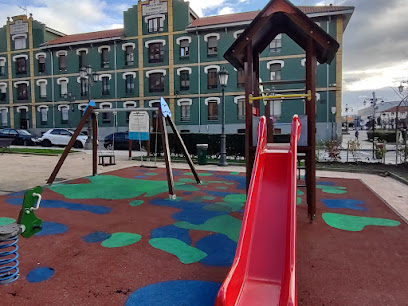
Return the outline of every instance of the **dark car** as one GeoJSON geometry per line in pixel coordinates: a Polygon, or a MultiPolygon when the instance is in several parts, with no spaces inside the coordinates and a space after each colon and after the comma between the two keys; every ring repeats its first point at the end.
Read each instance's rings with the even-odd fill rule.
{"type": "MultiPolygon", "coordinates": [[[[105,149],[112,150],[113,146],[113,142],[114,144],[114,149],[121,150],[121,149],[126,150],[129,148],[129,133],[127,132],[118,132],[109,135],[105,137],[104,142],[105,149]]],[[[132,150],[140,150],[140,146],[139,141],[133,140],[132,143],[132,150]]]]}
{"type": "Polygon", "coordinates": [[[38,137],[37,135],[31,133],[27,130],[21,129],[11,129],[7,128],[0,131],[0,138],[12,138],[13,140],[11,144],[16,145],[26,145],[24,146],[32,145],[30,146],[35,145],[39,142],[38,137]]]}

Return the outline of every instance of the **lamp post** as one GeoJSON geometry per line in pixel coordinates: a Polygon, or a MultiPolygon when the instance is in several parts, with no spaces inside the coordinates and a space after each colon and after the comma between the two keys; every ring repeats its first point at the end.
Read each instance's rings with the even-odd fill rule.
{"type": "Polygon", "coordinates": [[[220,155],[220,159],[218,165],[219,166],[227,166],[228,164],[226,160],[226,145],[225,124],[225,88],[227,85],[229,73],[228,72],[224,67],[222,67],[218,74],[219,80],[220,86],[221,84],[222,94],[221,106],[222,108],[222,115],[221,136],[221,142],[220,155]]]}
{"type": "MultiPolygon", "coordinates": [[[[374,140],[375,132],[376,120],[375,113],[377,106],[378,98],[377,100],[375,92],[372,92],[372,94],[373,98],[369,99],[370,103],[373,107],[373,116],[372,121],[373,139],[373,148],[372,150],[373,158],[375,158],[375,144],[374,140]]],[[[366,104],[367,102],[365,99],[363,103],[365,107],[366,104]]],[[[385,103],[384,102],[382,99],[381,104],[385,103]]]]}
{"type": "Polygon", "coordinates": [[[336,112],[336,107],[331,107],[332,121],[332,132],[331,139],[334,140],[334,120],[336,112]]]}
{"type": "MultiPolygon", "coordinates": [[[[408,95],[406,95],[400,102],[397,107],[396,110],[395,128],[396,154],[396,166],[398,163],[398,153],[399,147],[398,136],[399,116],[399,110],[400,106],[404,103],[406,107],[407,111],[407,115],[405,120],[407,120],[408,118],[408,95]]],[[[405,146],[404,163],[406,162],[408,149],[407,148],[408,128],[406,128],[405,131],[405,146]]],[[[405,87],[401,84],[403,83],[408,83],[408,81],[402,81],[399,86],[398,89],[400,94],[402,94],[405,87]]]]}
{"type": "MultiPolygon", "coordinates": [[[[71,109],[72,112],[74,112],[74,106],[73,102],[75,102],[76,98],[77,97],[73,96],[71,92],[68,92],[62,96],[64,97],[62,98],[66,99],[67,102],[69,102],[69,107],[67,108],[71,109]]],[[[68,127],[71,127],[71,124],[68,117],[68,113],[67,112],[66,114],[68,122],[68,127]]],[[[66,111],[68,112],[70,110],[66,111]]]]}
{"type": "MultiPolygon", "coordinates": [[[[79,74],[80,76],[81,81],[81,85],[82,87],[82,82],[84,82],[87,90],[88,102],[90,102],[91,90],[91,86],[93,86],[99,79],[99,75],[95,70],[94,72],[92,66],[88,65],[88,66],[80,68],[79,74]]],[[[85,143],[85,149],[89,149],[88,150],[92,148],[92,137],[91,139],[92,132],[92,128],[90,120],[88,120],[87,123],[87,139],[85,143]]]]}

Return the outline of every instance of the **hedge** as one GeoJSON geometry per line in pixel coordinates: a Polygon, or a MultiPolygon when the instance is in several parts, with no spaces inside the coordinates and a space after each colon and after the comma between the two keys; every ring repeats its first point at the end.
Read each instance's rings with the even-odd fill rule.
{"type": "MultiPolygon", "coordinates": [[[[396,137],[395,135],[395,131],[388,131],[380,130],[376,130],[374,136],[374,137],[378,137],[378,140],[383,141],[391,142],[395,142],[396,137]]],[[[372,141],[373,139],[373,131],[367,131],[367,135],[368,139],[372,141]]]]}
{"type": "MultiPolygon", "coordinates": [[[[208,144],[207,156],[218,156],[220,151],[220,135],[216,134],[206,134],[186,133],[182,133],[181,136],[185,144],[188,151],[191,155],[197,155],[197,151],[196,144],[208,144]]],[[[236,157],[245,157],[245,134],[228,134],[226,137],[226,148],[227,156],[236,157]]],[[[182,156],[182,149],[174,134],[168,134],[170,151],[172,155],[182,156]]],[[[284,134],[280,134],[278,135],[274,135],[274,141],[282,143],[290,142],[290,135],[284,134]]],[[[161,134],[157,134],[157,152],[161,155],[163,152],[161,134]]],[[[156,134],[151,134],[150,149],[153,155],[155,151],[155,140],[156,134]]]]}

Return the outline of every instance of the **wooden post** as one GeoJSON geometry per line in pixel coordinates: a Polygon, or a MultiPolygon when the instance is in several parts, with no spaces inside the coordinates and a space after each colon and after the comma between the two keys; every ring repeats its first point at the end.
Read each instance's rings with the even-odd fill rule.
{"type": "Polygon", "coordinates": [[[317,65],[315,45],[313,40],[310,36],[308,39],[306,53],[306,89],[311,91],[311,101],[305,101],[306,105],[306,110],[308,129],[308,133],[307,137],[309,150],[306,153],[306,179],[307,195],[308,213],[311,221],[313,221],[316,215],[316,162],[315,158],[316,140],[316,69],[317,65]]]}
{"type": "Polygon", "coordinates": [[[86,123],[91,114],[92,114],[93,108],[92,106],[88,105],[88,106],[85,113],[81,119],[74,133],[59,160],[52,173],[47,181],[47,185],[51,185],[55,179],[67,156],[69,152],[72,148],[79,134],[86,123]]]}
{"type": "Polygon", "coordinates": [[[171,164],[170,159],[170,152],[169,147],[168,136],[166,126],[166,121],[161,111],[161,109],[159,106],[158,116],[159,124],[161,132],[162,140],[162,144],[164,153],[164,157],[166,166],[166,171],[168,183],[169,192],[169,196],[172,198],[176,197],[175,196],[174,187],[174,181],[171,164]]]}
{"type": "Polygon", "coordinates": [[[171,118],[172,117],[166,117],[167,121],[172,129],[174,134],[175,134],[179,141],[181,145],[183,152],[184,155],[196,180],[197,184],[201,184],[201,182],[195,168],[190,156],[189,152],[188,152],[183,140],[176,127],[174,123],[171,118]]]}
{"type": "Polygon", "coordinates": [[[93,131],[92,148],[93,152],[92,153],[93,166],[92,169],[93,169],[92,173],[93,176],[97,175],[97,150],[98,144],[97,140],[98,136],[98,130],[97,117],[95,113],[92,113],[92,127],[93,131]]]}
{"type": "Polygon", "coordinates": [[[130,161],[132,157],[132,140],[130,139],[129,138],[128,143],[129,158],[130,161]]]}
{"type": "MultiPolygon", "coordinates": [[[[150,161],[150,146],[151,142],[150,138],[151,136],[149,131],[149,137],[147,141],[147,149],[146,147],[147,151],[147,160],[150,161]]],[[[141,153],[141,149],[140,147],[140,151],[141,153]]]]}
{"type": "Polygon", "coordinates": [[[245,149],[246,171],[246,192],[248,192],[250,182],[251,178],[255,152],[253,148],[252,121],[253,123],[252,105],[249,100],[249,95],[253,93],[253,57],[252,42],[249,42],[246,48],[247,59],[244,63],[245,81],[245,127],[246,131],[245,136],[245,149]]]}

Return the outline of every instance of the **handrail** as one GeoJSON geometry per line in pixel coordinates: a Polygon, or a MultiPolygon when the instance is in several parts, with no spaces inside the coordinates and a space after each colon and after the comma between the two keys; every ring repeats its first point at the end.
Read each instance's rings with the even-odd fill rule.
{"type": "Polygon", "coordinates": [[[274,99],[293,98],[305,98],[309,101],[310,101],[312,96],[310,90],[308,90],[307,93],[303,94],[286,94],[278,95],[266,96],[262,96],[254,97],[251,93],[249,96],[249,103],[252,104],[252,101],[260,100],[265,99],[274,99]]]}

